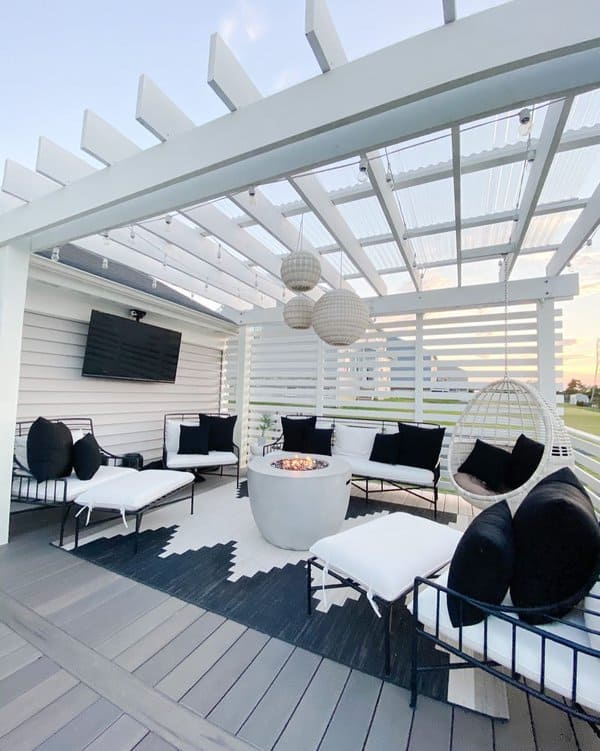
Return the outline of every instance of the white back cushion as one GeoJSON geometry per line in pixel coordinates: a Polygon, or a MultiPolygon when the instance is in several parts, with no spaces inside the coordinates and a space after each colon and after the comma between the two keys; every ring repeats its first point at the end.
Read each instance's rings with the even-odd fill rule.
{"type": "Polygon", "coordinates": [[[21,465],[23,467],[29,471],[29,467],[27,459],[27,436],[16,436],[14,442],[14,455],[21,465]]]}
{"type": "Polygon", "coordinates": [[[165,445],[167,453],[172,453],[177,454],[179,449],[180,431],[180,426],[182,425],[199,426],[199,421],[186,421],[182,422],[175,420],[166,420],[165,439],[165,445]]]}
{"type": "Polygon", "coordinates": [[[376,435],[378,431],[376,429],[346,426],[341,424],[336,424],[334,432],[334,444],[332,450],[333,455],[357,455],[369,458],[372,450],[376,435]]]}

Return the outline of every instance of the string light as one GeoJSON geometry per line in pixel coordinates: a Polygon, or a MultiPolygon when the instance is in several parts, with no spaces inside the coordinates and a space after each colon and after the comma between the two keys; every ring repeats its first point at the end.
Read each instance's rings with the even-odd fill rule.
{"type": "Polygon", "coordinates": [[[169,232],[171,227],[172,221],[172,215],[168,213],[165,217],[166,231],[169,232]]]}
{"type": "Polygon", "coordinates": [[[108,231],[106,231],[102,233],[103,239],[104,237],[104,243],[105,245],[109,245],[110,243],[110,237],[108,231]]]}
{"type": "Polygon", "coordinates": [[[108,269],[109,263],[107,258],[103,258],[102,261],[101,266],[103,270],[107,270],[108,269]]]}
{"type": "Polygon", "coordinates": [[[360,157],[359,165],[358,174],[357,178],[359,183],[363,183],[367,182],[368,178],[368,172],[367,174],[368,166],[368,159],[364,156],[360,157]]]}
{"type": "Polygon", "coordinates": [[[134,241],[136,237],[135,231],[133,226],[130,226],[129,231],[129,236],[132,241],[134,241]]]}
{"type": "Polygon", "coordinates": [[[51,260],[55,262],[59,262],[60,258],[60,248],[58,247],[54,247],[51,254],[51,260]]]}
{"type": "Polygon", "coordinates": [[[156,290],[158,285],[157,280],[158,279],[154,278],[152,280],[152,285],[151,285],[153,290],[156,290]]]}
{"type": "Polygon", "coordinates": [[[248,190],[249,200],[253,206],[256,202],[256,187],[255,185],[251,185],[248,190]]]}

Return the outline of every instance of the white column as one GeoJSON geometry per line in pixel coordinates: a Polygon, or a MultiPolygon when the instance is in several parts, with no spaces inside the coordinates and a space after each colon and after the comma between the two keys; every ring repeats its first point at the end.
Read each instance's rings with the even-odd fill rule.
{"type": "Polygon", "coordinates": [[[324,409],[324,370],[325,348],[324,342],[319,338],[317,341],[317,369],[316,388],[315,411],[315,415],[323,415],[324,409]]]}
{"type": "Polygon", "coordinates": [[[541,394],[553,407],[556,403],[556,368],[554,300],[543,300],[537,303],[537,345],[538,367],[538,387],[541,394]]]}
{"type": "Polygon", "coordinates": [[[0,488],[0,544],[8,543],[13,448],[18,396],[23,322],[30,252],[19,247],[9,245],[0,247],[0,488]]]}
{"type": "Polygon", "coordinates": [[[416,314],[415,331],[415,356],[414,417],[414,421],[423,421],[424,417],[424,357],[423,334],[424,330],[423,323],[423,313],[416,314]]]}
{"type": "Polygon", "coordinates": [[[241,326],[238,335],[238,354],[236,384],[236,406],[238,433],[238,442],[240,453],[240,466],[245,466],[247,462],[248,448],[249,404],[249,399],[250,351],[250,338],[248,326],[241,326]]]}

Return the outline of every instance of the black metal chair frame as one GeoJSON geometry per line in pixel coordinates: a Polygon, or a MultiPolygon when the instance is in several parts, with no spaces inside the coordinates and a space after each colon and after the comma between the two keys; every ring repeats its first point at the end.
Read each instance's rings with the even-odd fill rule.
{"type": "MultiPolygon", "coordinates": [[[[434,483],[430,485],[406,484],[382,478],[359,475],[353,475],[351,485],[364,493],[366,503],[369,499],[369,482],[374,481],[380,484],[380,488],[374,492],[378,493],[404,491],[433,505],[434,513],[434,519],[437,519],[437,507],[439,496],[438,486],[440,475],[440,459],[433,470],[434,478],[434,483]],[[433,490],[433,499],[415,491],[429,489],[433,490]]],[[[386,426],[392,425],[397,426],[398,420],[348,418],[323,415],[325,416],[317,416],[317,425],[326,425],[331,428],[335,428],[336,423],[352,427],[371,428],[377,428],[384,432],[386,426]]],[[[263,447],[263,455],[281,449],[283,442],[283,431],[274,442],[267,444],[263,447]]],[[[436,428],[442,427],[437,423],[421,421],[420,422],[401,420],[405,424],[417,427],[436,428]]],[[[290,415],[286,417],[312,417],[313,415],[299,413],[290,415]]]]}
{"type": "MultiPolygon", "coordinates": [[[[13,455],[13,471],[11,485],[11,501],[15,502],[48,507],[64,507],[61,520],[59,546],[63,545],[65,527],[75,500],[67,500],[67,486],[68,478],[61,478],[47,481],[43,483],[44,489],[43,494],[38,491],[41,485],[13,455]]],[[[93,420],[87,417],[59,417],[57,418],[47,418],[52,422],[62,422],[71,430],[79,430],[94,435],[93,420]]],[[[102,461],[103,465],[116,466],[122,466],[123,457],[112,453],[101,447],[102,461]]],[[[36,420],[25,420],[16,422],[15,437],[21,437],[28,434],[29,429],[36,420]]]]}
{"type": "MultiPolygon", "coordinates": [[[[600,715],[585,709],[576,701],[578,672],[578,660],[580,655],[589,655],[600,660],[600,651],[567,639],[520,620],[517,613],[525,610],[511,607],[496,607],[470,598],[425,577],[416,577],[413,587],[413,632],[411,666],[411,706],[416,707],[418,692],[418,680],[420,674],[437,670],[452,670],[470,668],[478,668],[528,694],[590,724],[600,738],[600,715]],[[483,654],[478,656],[463,649],[463,627],[458,627],[458,643],[443,636],[440,630],[441,594],[451,594],[460,602],[475,605],[485,613],[483,654]],[[548,694],[545,684],[547,643],[560,644],[571,651],[573,672],[570,696],[561,698],[548,694]],[[540,655],[540,680],[536,687],[529,679],[526,683],[519,673],[516,658],[517,635],[521,629],[539,636],[541,640],[540,655]],[[509,622],[511,629],[511,664],[503,665],[488,658],[488,620],[490,616],[509,622]],[[420,665],[418,645],[420,639],[428,640],[438,647],[458,657],[462,661],[441,666],[420,665]],[[419,592],[422,587],[430,587],[436,589],[436,612],[435,627],[425,630],[419,620],[419,592]]],[[[570,627],[582,632],[600,633],[570,620],[568,615],[561,619],[552,619],[556,622],[568,623],[570,627]]],[[[600,596],[589,595],[598,604],[598,608],[588,612],[600,615],[600,596]]],[[[545,608],[526,608],[530,612],[541,612],[545,608]]]]}
{"type": "MultiPolygon", "coordinates": [[[[195,481],[192,481],[188,486],[184,486],[168,493],[156,499],[142,508],[135,511],[126,511],[125,516],[135,516],[134,549],[134,554],[138,553],[138,536],[140,531],[142,519],[145,512],[190,499],[190,514],[194,515],[195,485],[195,481]],[[179,494],[189,486],[190,494],[179,497],[179,494]]],[[[80,517],[86,507],[82,505],[80,511],[76,514],[75,521],[74,548],[75,550],[79,547],[80,525],[80,517]]],[[[97,521],[85,527],[94,526],[118,519],[123,519],[120,511],[117,515],[97,521]]],[[[107,506],[96,510],[106,511],[114,510],[107,506]]],[[[79,505],[75,499],[74,504],[79,505]]]]}
{"type": "MultiPolygon", "coordinates": [[[[165,413],[163,423],[163,466],[167,469],[166,460],[166,430],[167,420],[191,422],[196,421],[200,424],[200,415],[203,414],[210,417],[231,417],[226,413],[210,413],[188,412],[179,412],[175,413],[165,413]]],[[[240,454],[239,447],[236,443],[232,443],[233,452],[237,458],[235,465],[236,469],[235,475],[223,472],[225,466],[234,466],[233,464],[221,465],[216,464],[210,466],[220,467],[220,471],[213,471],[209,468],[205,469],[202,467],[192,468],[194,467],[181,468],[181,471],[193,470],[199,480],[198,475],[215,475],[229,477],[236,477],[236,485],[239,489],[240,475],[240,454]]]]}

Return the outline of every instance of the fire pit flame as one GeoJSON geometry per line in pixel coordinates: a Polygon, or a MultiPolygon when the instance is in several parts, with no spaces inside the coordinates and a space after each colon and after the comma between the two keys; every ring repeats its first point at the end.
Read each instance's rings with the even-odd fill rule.
{"type": "Polygon", "coordinates": [[[325,468],[329,465],[327,462],[307,456],[297,456],[283,458],[279,460],[272,462],[272,466],[279,469],[291,471],[307,471],[325,468]]]}

